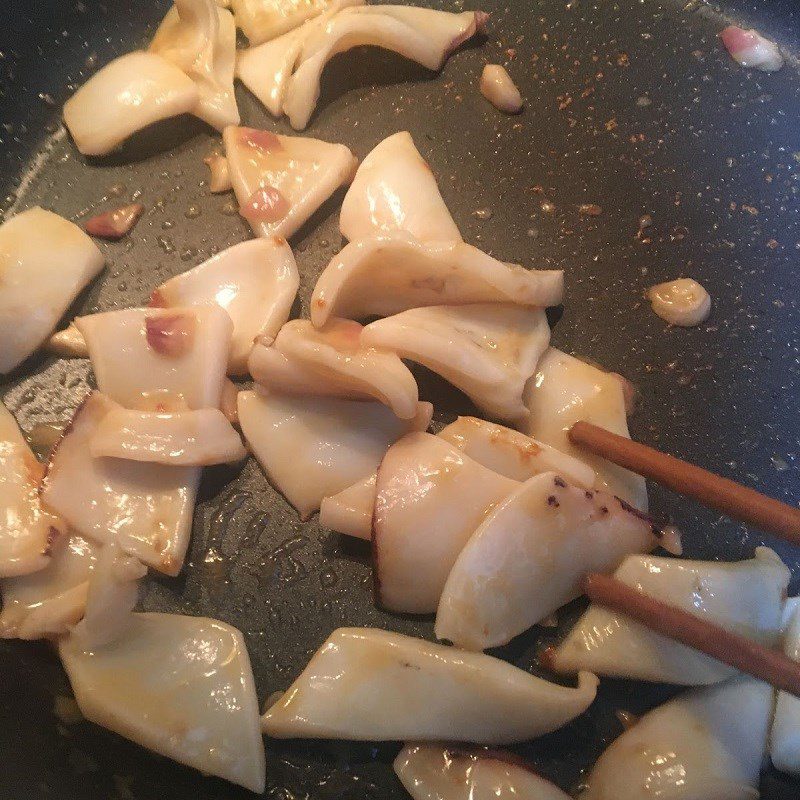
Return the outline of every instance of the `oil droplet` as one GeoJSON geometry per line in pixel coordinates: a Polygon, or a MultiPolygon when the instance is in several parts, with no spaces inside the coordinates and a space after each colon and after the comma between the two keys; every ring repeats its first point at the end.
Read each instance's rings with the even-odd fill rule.
{"type": "Polygon", "coordinates": [[[545,213],[551,213],[555,211],[555,206],[552,202],[548,201],[543,201],[541,204],[541,210],[545,213]]]}
{"type": "Polygon", "coordinates": [[[180,259],[185,262],[191,260],[197,256],[198,252],[196,248],[192,247],[189,247],[182,250],[180,254],[180,259]]]}
{"type": "Polygon", "coordinates": [[[325,238],[321,238],[319,242],[320,246],[324,248],[330,246],[330,241],[325,238]]]}
{"type": "Polygon", "coordinates": [[[531,227],[527,231],[527,236],[532,239],[535,239],[539,237],[539,230],[536,228],[531,227]]]}
{"type": "Polygon", "coordinates": [[[770,458],[771,463],[775,470],[780,472],[785,471],[789,469],[789,465],[787,461],[783,458],[777,454],[773,454],[770,458]]]}
{"type": "Polygon", "coordinates": [[[185,217],[189,219],[194,219],[200,216],[202,212],[200,208],[195,205],[190,205],[185,212],[185,217]]]}
{"type": "Polygon", "coordinates": [[[483,207],[478,209],[473,212],[473,216],[482,221],[486,221],[490,220],[493,216],[493,212],[491,208],[487,207],[483,207]]]}
{"type": "Polygon", "coordinates": [[[228,216],[233,216],[238,214],[239,210],[238,206],[235,202],[231,201],[227,201],[221,208],[221,213],[228,216]]]}
{"type": "Polygon", "coordinates": [[[176,248],[172,240],[167,237],[159,236],[157,239],[157,243],[165,253],[169,254],[174,252],[176,248]]]}
{"type": "Polygon", "coordinates": [[[638,97],[636,101],[636,106],[642,108],[648,107],[652,104],[652,100],[646,95],[641,95],[643,96],[638,97]]]}
{"type": "Polygon", "coordinates": [[[126,191],[126,187],[123,183],[118,183],[111,186],[108,191],[108,195],[115,197],[119,197],[123,195],[126,191]]]}
{"type": "Polygon", "coordinates": [[[332,570],[328,568],[324,570],[320,573],[320,582],[323,588],[329,588],[335,585],[338,581],[338,577],[336,573],[332,570]]]}
{"type": "Polygon", "coordinates": [[[174,222],[168,220],[164,220],[166,221],[163,221],[161,226],[163,230],[168,230],[173,228],[174,226],[174,222]]]}

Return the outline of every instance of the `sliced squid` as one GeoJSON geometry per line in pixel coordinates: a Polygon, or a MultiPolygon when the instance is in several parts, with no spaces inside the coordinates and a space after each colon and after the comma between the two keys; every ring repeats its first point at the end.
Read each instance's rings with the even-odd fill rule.
{"type": "Polygon", "coordinates": [[[531,477],[494,510],[474,532],[457,557],[442,592],[436,619],[436,635],[466,649],[479,650],[501,645],[548,617],[559,608],[582,594],[582,581],[588,572],[612,572],[628,554],[652,550],[658,543],[650,523],[631,508],[605,492],[587,490],[569,485],[554,472],[531,477]]]}
{"type": "Polygon", "coordinates": [[[327,63],[333,56],[359,46],[369,45],[391,50],[432,70],[440,70],[451,53],[459,46],[484,28],[487,16],[479,11],[458,14],[421,8],[401,6],[358,6],[340,11],[323,27],[312,34],[304,41],[296,69],[289,81],[283,108],[293,128],[300,131],[307,126],[319,98],[321,75],[327,63]]]}
{"type": "MultiPolygon", "coordinates": [[[[323,0],[231,0],[237,24],[245,34],[252,46],[273,40],[295,29],[326,11],[335,8],[340,8],[344,4],[323,0]]],[[[350,0],[349,5],[354,5],[365,2],[364,0],[350,0]]]]}
{"type": "Polygon", "coordinates": [[[172,413],[145,412],[118,408],[111,411],[102,418],[90,442],[90,453],[95,458],[106,457],[177,466],[207,466],[241,461],[248,455],[238,434],[221,410],[217,409],[190,410],[172,413]]]}
{"type": "Polygon", "coordinates": [[[352,181],[358,162],[347,147],[306,137],[276,135],[271,132],[240,127],[227,127],[223,135],[230,176],[241,214],[248,222],[256,235],[265,237],[278,236],[290,238],[339,187],[352,181]]]}
{"type": "Polygon", "coordinates": [[[232,190],[232,184],[230,178],[227,159],[223,156],[218,154],[212,154],[204,159],[204,163],[208,166],[210,175],[209,186],[210,193],[224,193],[232,190]]]}
{"type": "Polygon", "coordinates": [[[515,114],[521,111],[523,104],[523,100],[519,90],[508,73],[502,65],[496,64],[486,64],[481,75],[479,86],[482,95],[499,110],[508,114],[515,114]]]}
{"type": "Polygon", "coordinates": [[[120,310],[77,318],[74,322],[86,340],[99,390],[124,407],[146,410],[170,411],[170,403],[180,400],[188,409],[219,408],[229,355],[233,325],[227,312],[214,304],[202,307],[146,308],[120,310]]]}
{"type": "Polygon", "coordinates": [[[260,794],[265,786],[265,754],[259,726],[258,707],[250,662],[241,632],[224,623],[211,619],[159,613],[133,614],[125,636],[104,647],[88,650],[80,637],[73,635],[61,640],[59,652],[81,712],[88,719],[155,752],[211,775],[220,777],[260,794]]]}
{"type": "Polygon", "coordinates": [[[335,494],[360,479],[373,473],[387,449],[394,441],[409,431],[425,430],[431,421],[432,405],[418,402],[413,419],[400,420],[383,404],[321,397],[295,397],[249,391],[240,393],[238,407],[241,427],[248,444],[270,480],[305,520],[318,509],[322,498],[335,494]]]}
{"type": "Polygon", "coordinates": [[[328,265],[318,280],[311,299],[311,319],[316,327],[321,327],[332,317],[359,319],[372,315],[388,316],[419,307],[481,303],[507,303],[542,308],[560,303],[563,295],[563,272],[531,270],[501,262],[467,244],[456,242],[422,244],[405,235],[397,235],[390,238],[376,238],[350,243],[328,265]]]}
{"type": "Polygon", "coordinates": [[[588,777],[588,789],[580,795],[580,800],[650,800],[663,797],[672,800],[757,800],[759,773],[767,742],[768,727],[773,705],[773,691],[769,685],[750,678],[740,677],[715,685],[687,692],[648,713],[610,745],[597,762],[588,777]]]}
{"type": "Polygon", "coordinates": [[[191,112],[219,131],[229,125],[239,125],[240,118],[233,87],[236,52],[236,27],[232,13],[220,7],[212,0],[174,0],[174,4],[160,25],[150,46],[150,52],[161,56],[177,66],[192,79],[198,89],[199,100],[191,112]]]}
{"type": "MultiPolygon", "coordinates": [[[[669,604],[683,609],[769,647],[775,645],[780,638],[782,607],[791,573],[774,552],[765,548],[757,548],[756,558],[736,563],[720,563],[648,556],[629,556],[614,573],[617,579],[669,604]]],[[[683,685],[709,684],[735,675],[735,670],[691,648],[657,634],[626,616],[592,604],[561,645],[548,653],[548,666],[560,672],[575,672],[586,669],[604,675],[683,685]]]]}
{"type": "Polygon", "coordinates": [[[97,547],[77,534],[66,534],[57,538],[52,547],[50,561],[45,568],[32,574],[3,580],[0,584],[0,593],[2,597],[2,611],[0,615],[0,638],[34,639],[64,635],[82,618],[85,611],[90,578],[95,567],[97,547]]]}
{"type": "Polygon", "coordinates": [[[198,306],[216,304],[225,309],[233,322],[233,332],[228,367],[229,374],[242,375],[247,373],[247,361],[255,339],[260,336],[275,337],[288,318],[299,287],[299,275],[292,251],[284,239],[274,237],[247,241],[227,249],[200,265],[167,281],[156,289],[151,298],[151,306],[166,307],[198,306]]]}
{"type": "Polygon", "coordinates": [[[394,762],[394,770],[413,800],[510,800],[515,797],[524,800],[570,800],[570,796],[537,774],[532,767],[513,754],[471,747],[429,744],[409,744],[399,753],[394,762]]]}
{"type": "Polygon", "coordinates": [[[402,230],[422,242],[462,241],[462,237],[442,198],[432,171],[415,146],[411,136],[406,130],[392,135],[380,142],[366,157],[360,166],[342,204],[340,219],[340,230],[348,240],[353,241],[379,236],[389,236],[402,230]]]}
{"type": "Polygon", "coordinates": [[[765,38],[754,29],[746,30],[736,26],[728,26],[719,34],[722,41],[732,58],[745,67],[758,69],[765,72],[773,72],[781,69],[784,64],[784,59],[778,46],[772,41],[765,38]]]}
{"type": "MultiPolygon", "coordinates": [[[[776,709],[770,737],[770,753],[772,762],[777,769],[795,775],[800,775],[800,699],[780,690],[777,695],[776,709]]],[[[786,603],[786,627],[783,639],[784,652],[789,658],[800,662],[800,599],[791,597],[786,603]]]]}
{"type": "Polygon", "coordinates": [[[51,546],[66,531],[62,520],[42,507],[38,493],[42,469],[24,438],[12,414],[0,401],[0,578],[22,576],[42,570],[48,565],[51,546]]]}
{"type": "Polygon", "coordinates": [[[61,358],[88,358],[89,354],[84,337],[72,322],[68,327],[63,330],[55,332],[50,336],[45,345],[46,351],[61,358]]]}
{"type": "Polygon", "coordinates": [[[524,741],[558,729],[587,709],[595,697],[597,677],[583,672],[575,689],[547,682],[498,659],[481,654],[471,654],[395,633],[369,628],[340,628],[332,633],[289,689],[262,717],[262,729],[270,736],[278,738],[335,738],[357,740],[435,740],[468,741],[483,744],[501,744],[524,741]]]}
{"type": "Polygon", "coordinates": [[[333,495],[324,497],[321,502],[319,519],[320,527],[369,541],[372,535],[372,521],[375,503],[377,473],[373,473],[333,495]]]}
{"type": "Polygon", "coordinates": [[[544,310],[498,303],[457,306],[433,306],[412,309],[372,323],[364,328],[361,338],[362,344],[395,352],[402,358],[417,362],[440,375],[467,395],[477,407],[491,417],[512,421],[527,416],[527,409],[523,401],[523,392],[550,340],[550,329],[544,310]]]}
{"type": "Polygon", "coordinates": [[[440,438],[426,433],[413,433],[403,438],[389,449],[378,468],[372,539],[373,566],[376,600],[384,609],[399,612],[423,614],[435,612],[449,572],[462,548],[494,507],[518,487],[519,483],[489,470],[440,438]]]}
{"type": "Polygon", "coordinates": [[[360,340],[361,326],[349,320],[333,320],[323,329],[317,331],[308,320],[293,320],[286,324],[272,343],[256,342],[249,360],[250,373],[257,382],[271,391],[289,394],[327,396],[361,400],[377,400],[385,404],[401,419],[411,419],[417,414],[418,390],[414,377],[396,354],[362,345],[360,340]]]}
{"type": "Polygon", "coordinates": [[[169,466],[112,458],[93,458],[89,448],[104,417],[120,407],[103,394],[93,391],[82,404],[51,455],[41,489],[41,497],[45,505],[63,517],[73,531],[99,544],[117,542],[124,551],[157,570],[173,576],[180,571],[190,536],[195,499],[200,475],[200,468],[169,466]]]}
{"type": "Polygon", "coordinates": [[[624,390],[619,377],[603,371],[561,351],[551,348],[544,353],[535,376],[528,384],[526,401],[530,414],[524,426],[525,432],[532,437],[587,462],[598,473],[596,487],[614,494],[642,511],[647,511],[647,492],[644,478],[576,447],[568,439],[567,432],[576,421],[585,420],[619,435],[629,437],[624,390]]]}
{"type": "Polygon", "coordinates": [[[155,53],[136,51],[115,59],[90,78],[64,105],[64,121],[81,153],[92,156],[104,155],[115,149],[133,134],[156,122],[193,111],[200,100],[200,93],[194,81],[172,62],[155,53]]]}
{"type": "Polygon", "coordinates": [[[10,372],[44,343],[75,298],[103,268],[104,258],[94,243],[78,226],[55,214],[37,206],[11,218],[0,226],[0,342],[0,375],[10,372]]]}

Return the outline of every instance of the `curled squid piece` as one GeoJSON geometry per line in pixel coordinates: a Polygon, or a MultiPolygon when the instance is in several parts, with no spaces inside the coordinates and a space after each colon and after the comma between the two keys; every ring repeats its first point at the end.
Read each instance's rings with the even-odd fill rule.
{"type": "MultiPolygon", "coordinates": [[[[672,606],[676,606],[769,647],[780,639],[782,610],[790,573],[778,556],[768,548],[758,548],[755,558],[735,563],[720,563],[648,556],[628,556],[613,575],[619,580],[672,606]]],[[[737,671],[698,651],[655,633],[627,616],[593,604],[584,614],[562,644],[547,653],[548,666],[560,672],[575,672],[586,669],[602,675],[685,685],[709,684],[733,676],[737,671]]]]}
{"type": "Polygon", "coordinates": [[[89,649],[81,637],[74,634],[59,641],[59,652],[81,712],[87,719],[157,753],[216,777],[220,777],[260,794],[265,785],[265,759],[254,680],[243,637],[239,631],[217,620],[159,613],[132,613],[124,636],[105,646],[89,649]]]}
{"type": "Polygon", "coordinates": [[[519,483],[489,470],[440,438],[429,434],[415,432],[403,438],[389,449],[378,468],[372,538],[372,547],[376,602],[385,609],[398,612],[424,614],[435,612],[448,575],[462,548],[493,508],[518,487],[519,483]]]}
{"type": "Polygon", "coordinates": [[[76,318],[75,324],[86,340],[99,390],[116,402],[128,408],[163,412],[186,409],[219,408],[224,384],[233,329],[231,318],[222,307],[212,304],[207,306],[164,308],[138,308],[113,311],[76,318]]]}
{"type": "Polygon", "coordinates": [[[567,432],[576,421],[585,420],[629,439],[624,388],[620,378],[553,348],[549,348],[540,361],[534,379],[528,383],[526,403],[530,412],[523,428],[528,435],[587,462],[598,473],[596,487],[619,497],[642,511],[648,511],[647,491],[644,478],[576,447],[569,440],[567,432]]]}
{"type": "Polygon", "coordinates": [[[239,393],[238,410],[243,433],[251,449],[272,483],[297,510],[304,520],[318,509],[323,498],[337,493],[365,476],[373,474],[389,446],[409,431],[425,430],[430,422],[433,409],[430,403],[417,403],[415,414],[410,420],[400,420],[382,403],[335,399],[326,397],[295,397],[262,392],[250,391],[239,393]]]}
{"type": "Polygon", "coordinates": [[[362,326],[349,320],[332,320],[322,329],[318,330],[307,320],[292,320],[282,327],[274,341],[256,342],[249,360],[249,370],[255,381],[271,392],[296,395],[315,395],[360,400],[376,400],[387,405],[399,419],[414,419],[418,408],[418,388],[413,375],[396,354],[363,345],[360,340],[362,326]]]}
{"type": "Polygon", "coordinates": [[[409,744],[399,753],[394,762],[394,770],[403,785],[414,800],[509,800],[514,797],[529,800],[570,800],[570,796],[540,776],[518,756],[500,751],[449,745],[423,744],[409,744]]]}
{"type": "Polygon", "coordinates": [[[292,685],[262,717],[262,728],[267,735],[278,738],[331,738],[357,740],[430,740],[467,741],[483,744],[501,744],[524,741],[558,729],[583,712],[595,699],[597,678],[589,673],[582,673],[575,689],[547,682],[498,659],[481,654],[472,654],[391,632],[365,628],[341,628],[333,632],[292,685]]]}
{"type": "MultiPolygon", "coordinates": [[[[232,0],[232,6],[237,24],[248,38],[251,46],[260,45],[280,37],[329,10],[337,10],[344,4],[325,0],[232,0]]],[[[347,5],[357,5],[366,0],[351,0],[347,5]]]]}
{"type": "Polygon", "coordinates": [[[501,262],[471,246],[460,242],[421,243],[404,234],[388,238],[381,237],[349,243],[327,266],[317,281],[311,300],[311,319],[316,327],[321,327],[332,317],[359,319],[373,315],[388,316],[419,307],[484,303],[505,303],[541,308],[560,304],[563,296],[563,271],[530,270],[501,262]]]}
{"type": "Polygon", "coordinates": [[[436,618],[436,635],[465,649],[480,650],[504,644],[582,594],[582,581],[588,572],[612,572],[628,554],[653,550],[658,544],[651,523],[638,512],[605,492],[587,490],[569,485],[554,472],[533,476],[495,508],[475,530],[458,555],[442,591],[436,618]]]}
{"type": "MultiPolygon", "coordinates": [[[[776,709],[770,737],[770,753],[773,765],[781,771],[795,775],[800,775],[800,700],[784,691],[778,691],[776,709]]],[[[783,648],[786,655],[796,661],[800,661],[800,598],[790,598],[786,603],[786,626],[783,639],[783,648]]]]}
{"type": "Polygon", "coordinates": [[[228,374],[242,375],[247,373],[247,361],[256,338],[260,336],[275,337],[288,318],[299,286],[299,275],[292,251],[284,239],[276,237],[243,242],[226,249],[200,265],[165,282],[153,292],[150,305],[156,307],[172,307],[218,305],[227,312],[234,324],[228,366],[228,374]]]}
{"type": "Polygon", "coordinates": [[[231,181],[242,215],[248,222],[257,236],[268,237],[275,236],[290,238],[340,186],[350,183],[357,168],[357,160],[346,146],[305,137],[277,135],[267,131],[232,126],[224,129],[223,138],[231,181]]]}
{"type": "Polygon", "coordinates": [[[158,121],[194,111],[200,99],[200,92],[194,81],[172,62],[156,53],[136,51],[115,59],[90,78],[64,105],[64,121],[81,153],[92,156],[104,155],[114,150],[133,134],[158,121]]]}
{"type": "Polygon", "coordinates": [[[509,304],[498,303],[457,306],[432,306],[412,309],[367,325],[360,338],[364,345],[392,351],[401,357],[421,364],[444,378],[467,395],[477,407],[491,417],[509,421],[518,420],[528,414],[523,399],[523,392],[550,340],[550,329],[544,310],[509,304]]]}
{"type": "Polygon", "coordinates": [[[588,776],[588,788],[580,796],[580,800],[652,800],[655,796],[678,800],[755,800],[759,797],[758,786],[759,773],[767,742],[768,729],[773,703],[773,690],[768,684],[747,677],[738,677],[725,682],[685,693],[648,713],[610,745],[600,757],[588,776]]]}
{"type": "Polygon", "coordinates": [[[319,521],[322,528],[332,530],[350,536],[369,541],[372,536],[372,522],[375,504],[377,473],[373,473],[335,494],[324,497],[321,501],[319,521]]]}
{"type": "Polygon", "coordinates": [[[18,366],[45,342],[75,298],[103,268],[104,258],[92,240],[77,226],[62,217],[38,207],[34,207],[9,219],[0,226],[0,342],[0,375],[8,373],[18,366]]]}
{"type": "Polygon", "coordinates": [[[334,56],[360,46],[375,46],[393,51],[434,71],[440,70],[451,53],[462,44],[484,29],[488,16],[480,11],[468,11],[461,14],[414,7],[388,5],[384,6],[361,6],[345,9],[334,16],[322,27],[307,37],[303,43],[296,68],[288,84],[283,109],[294,129],[301,130],[307,126],[319,98],[321,75],[329,60],[334,56]]]}
{"type": "Polygon", "coordinates": [[[73,323],[70,323],[67,328],[52,334],[47,341],[45,345],[46,351],[61,358],[88,358],[89,354],[84,337],[73,323]]]}
{"type": "Polygon", "coordinates": [[[104,418],[111,412],[120,410],[120,406],[99,392],[92,392],[81,405],[50,456],[41,488],[42,502],[63,517],[73,531],[98,544],[117,543],[122,549],[160,572],[174,576],[180,571],[190,536],[194,506],[200,475],[200,468],[168,466],[116,458],[94,458],[91,454],[91,444],[104,418]]]}
{"type": "Polygon", "coordinates": [[[340,229],[343,236],[352,241],[381,236],[390,236],[402,230],[422,242],[462,241],[462,237],[443,200],[431,169],[416,147],[409,132],[403,131],[392,135],[380,142],[366,157],[359,167],[342,204],[340,219],[340,229]]]}

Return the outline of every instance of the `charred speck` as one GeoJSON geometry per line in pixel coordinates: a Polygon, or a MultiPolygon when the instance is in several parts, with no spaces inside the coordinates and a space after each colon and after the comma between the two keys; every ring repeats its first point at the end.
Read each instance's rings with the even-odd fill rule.
{"type": "Polygon", "coordinates": [[[419,671],[420,667],[419,666],[406,661],[402,661],[401,664],[404,668],[407,668],[419,671]]]}
{"type": "Polygon", "coordinates": [[[586,499],[590,500],[594,498],[594,494],[591,490],[587,490],[586,489],[585,494],[586,499]]]}
{"type": "Polygon", "coordinates": [[[556,497],[554,495],[550,495],[547,499],[547,502],[549,506],[557,508],[561,505],[560,504],[556,497]]]}
{"type": "Polygon", "coordinates": [[[566,488],[566,482],[560,477],[556,476],[554,479],[554,483],[556,487],[562,488],[566,488]]]}
{"type": "Polygon", "coordinates": [[[615,499],[619,502],[622,509],[630,513],[649,524],[652,527],[655,523],[653,518],[631,505],[616,495],[615,499]]]}
{"type": "Polygon", "coordinates": [[[600,510],[602,514],[607,514],[610,512],[609,511],[608,507],[604,505],[605,506],[601,506],[600,510]]]}

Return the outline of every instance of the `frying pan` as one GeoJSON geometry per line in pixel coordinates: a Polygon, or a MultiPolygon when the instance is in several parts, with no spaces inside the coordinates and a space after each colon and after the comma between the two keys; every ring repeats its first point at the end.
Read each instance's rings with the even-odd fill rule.
{"type": "MultiPolygon", "coordinates": [[[[348,144],[361,158],[383,137],[407,128],[438,178],[443,195],[466,239],[506,260],[567,271],[567,301],[553,332],[554,345],[622,372],[638,386],[642,399],[631,423],[633,436],[790,502],[797,502],[800,443],[800,278],[794,267],[800,258],[800,76],[800,8],[791,0],[727,2],[719,8],[691,0],[596,2],[585,0],[484,0],[492,16],[488,38],[455,54],[439,77],[381,50],[366,50],[336,59],[325,72],[321,101],[307,134],[348,144]],[[649,285],[686,274],[705,284],[715,303],[709,323],[694,329],[668,329],[641,296],[649,285]],[[724,52],[716,35],[730,20],[756,27],[783,46],[788,65],[772,76],[739,68],[724,52]],[[477,76],[485,61],[506,62],[528,103],[521,117],[502,117],[476,92],[477,76]],[[580,216],[584,202],[602,206],[600,217],[580,216]]],[[[168,5],[148,0],[40,1],[6,4],[0,31],[0,188],[6,214],[38,203],[70,218],[136,197],[148,210],[129,239],[104,246],[109,268],[70,311],[87,313],[143,303],[154,286],[250,234],[227,197],[209,195],[202,158],[219,145],[219,136],[191,118],[168,122],[137,136],[118,155],[86,161],[60,129],[60,108],[74,87],[111,58],[145,44],[168,5]]],[[[340,625],[369,625],[432,638],[432,621],[386,615],[372,605],[368,548],[299,520],[251,460],[240,470],[206,470],[186,567],[178,578],[152,577],[145,583],[141,608],[217,617],[243,630],[261,698],[289,684],[326,636],[340,625]]],[[[65,725],[53,714],[55,698],[70,691],[56,658],[45,644],[0,643],[0,798],[149,800],[248,797],[249,793],[162,759],[88,723],[65,725]]],[[[398,746],[267,741],[267,797],[284,800],[406,797],[390,766],[398,746]]],[[[564,729],[517,750],[566,789],[575,788],[600,752],[621,730],[614,711],[643,712],[674,694],[676,688],[605,679],[591,711],[564,729]]],[[[89,364],[38,355],[0,384],[0,394],[29,433],[36,425],[64,423],[92,382],[89,364]]],[[[793,571],[793,592],[799,588],[800,552],[651,486],[652,510],[683,528],[686,556],[739,560],[763,542],[777,549],[793,571]]],[[[341,193],[326,204],[293,240],[302,276],[296,315],[305,315],[316,276],[341,246],[337,214],[341,193]]],[[[583,607],[579,601],[560,614],[560,630],[535,629],[497,654],[536,672],[536,648],[562,633],[583,607]]],[[[419,368],[420,395],[435,402],[437,426],[474,411],[465,397],[419,368]]],[[[767,768],[761,787],[766,800],[799,796],[800,784],[767,768]]],[[[240,103],[245,123],[289,133],[241,90],[240,103]]]]}

